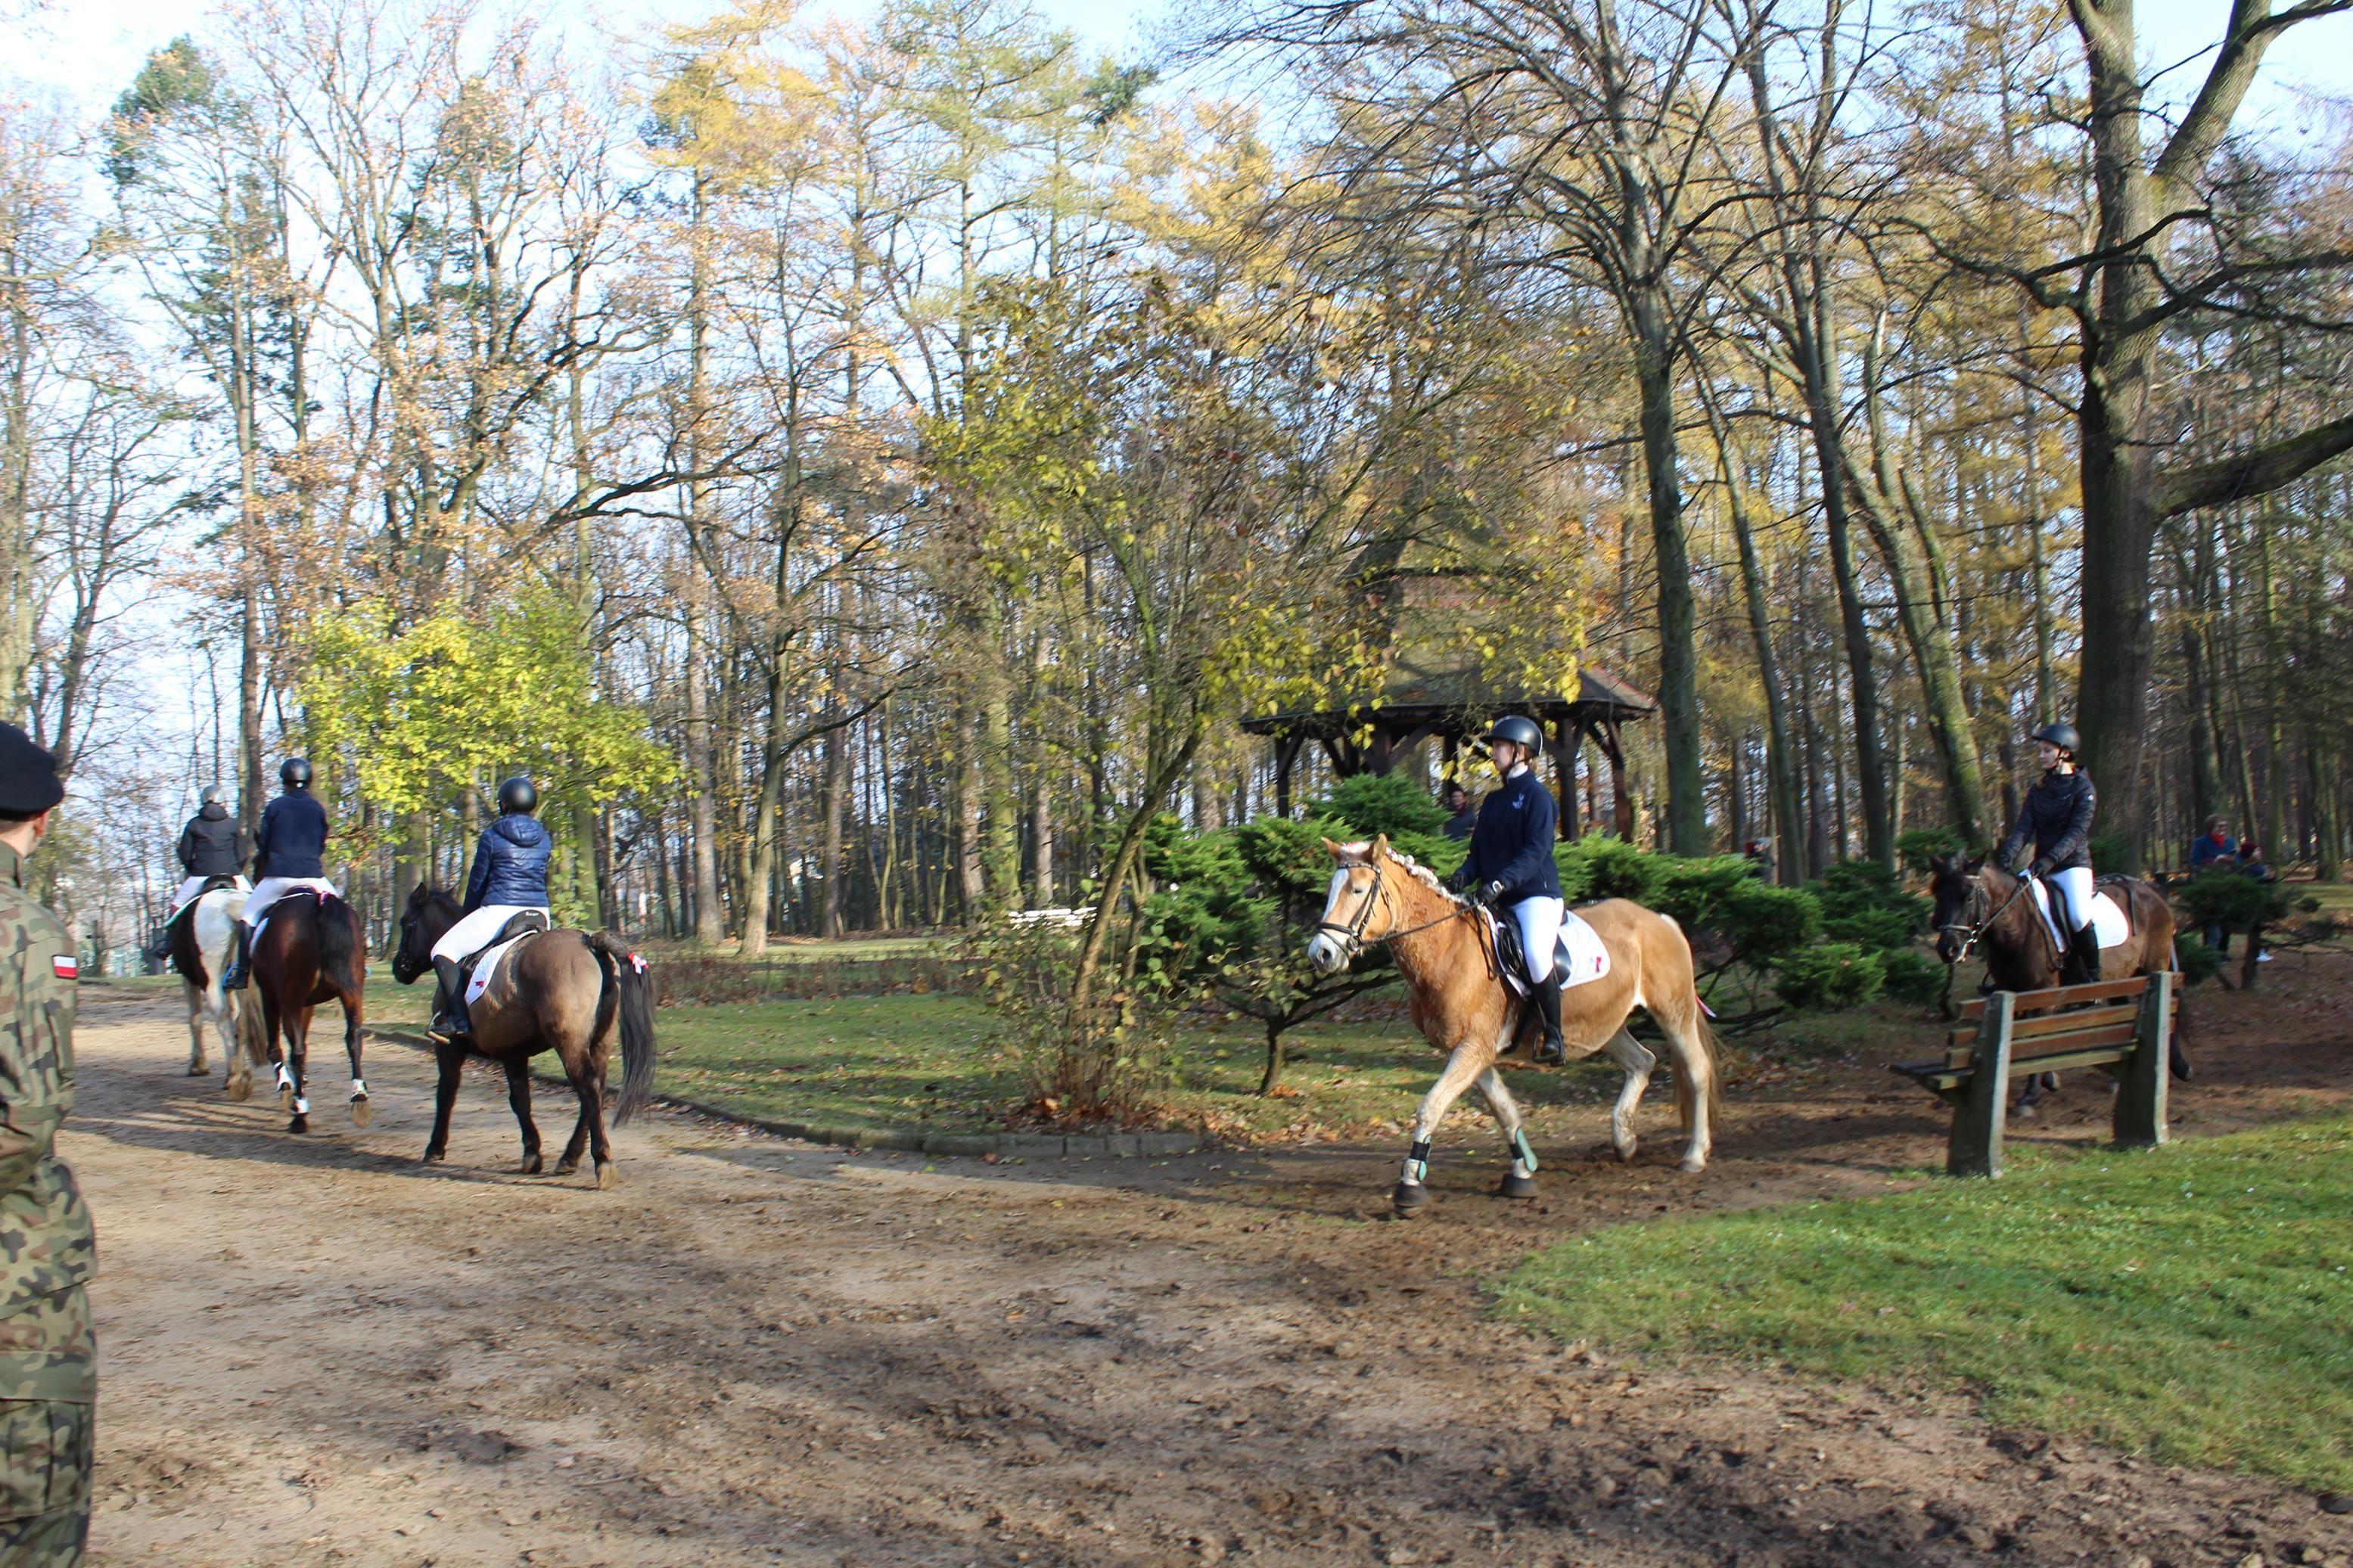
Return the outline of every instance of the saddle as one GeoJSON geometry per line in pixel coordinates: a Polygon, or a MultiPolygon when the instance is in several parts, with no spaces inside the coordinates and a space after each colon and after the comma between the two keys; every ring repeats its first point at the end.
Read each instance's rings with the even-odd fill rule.
{"type": "Polygon", "coordinates": [[[491,941],[479,950],[459,962],[459,968],[461,990],[470,988],[477,968],[483,960],[522,936],[545,932],[553,929],[548,918],[535,909],[520,912],[510,918],[491,941]]]}

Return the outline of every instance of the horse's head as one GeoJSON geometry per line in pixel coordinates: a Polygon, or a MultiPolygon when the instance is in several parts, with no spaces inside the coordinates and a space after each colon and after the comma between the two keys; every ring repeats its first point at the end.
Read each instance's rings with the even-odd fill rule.
{"type": "Polygon", "coordinates": [[[459,919],[460,912],[454,900],[421,881],[411,892],[398,921],[399,938],[391,964],[396,979],[402,984],[411,984],[431,969],[431,949],[459,919]]]}
{"type": "Polygon", "coordinates": [[[1329,975],[1345,970],[1365,946],[1396,928],[1397,900],[1383,886],[1389,845],[1385,834],[1371,841],[1341,844],[1326,839],[1322,842],[1336,861],[1324,911],[1306,952],[1316,973],[1329,975]]]}
{"type": "Polygon", "coordinates": [[[1930,891],[1934,903],[1934,924],[1937,934],[1936,951],[1942,961],[1950,964],[1962,957],[1988,908],[1981,875],[1987,857],[1968,858],[1957,853],[1930,857],[1930,891]]]}

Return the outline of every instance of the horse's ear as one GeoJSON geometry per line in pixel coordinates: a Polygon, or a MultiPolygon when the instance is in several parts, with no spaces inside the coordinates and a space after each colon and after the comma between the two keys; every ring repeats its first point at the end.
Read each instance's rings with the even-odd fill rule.
{"type": "Polygon", "coordinates": [[[1965,868],[1968,875],[1976,875],[1984,868],[1989,858],[1989,854],[1981,853],[1968,859],[1965,868]]]}
{"type": "Polygon", "coordinates": [[[1377,836],[1371,846],[1368,858],[1377,860],[1386,858],[1389,852],[1389,840],[1385,833],[1377,836]]]}
{"type": "Polygon", "coordinates": [[[1954,857],[1939,852],[1932,852],[1929,858],[1929,862],[1932,871],[1938,874],[1948,872],[1952,868],[1954,857]]]}
{"type": "Polygon", "coordinates": [[[1326,837],[1319,839],[1323,847],[1336,861],[1344,858],[1345,853],[1345,847],[1326,837]]]}
{"type": "Polygon", "coordinates": [[[421,879],[414,888],[407,900],[408,907],[413,910],[422,910],[428,896],[427,884],[421,879]]]}

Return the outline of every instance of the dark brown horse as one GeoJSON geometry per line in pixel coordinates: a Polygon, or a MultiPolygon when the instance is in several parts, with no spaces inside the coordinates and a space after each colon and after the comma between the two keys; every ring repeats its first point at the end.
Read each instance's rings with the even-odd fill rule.
{"type": "MultiPolygon", "coordinates": [[[[609,1188],[616,1179],[604,1114],[605,1078],[613,1035],[617,1025],[623,1057],[622,1086],[614,1109],[614,1124],[623,1124],[649,1099],[655,1045],[650,983],[643,961],[610,933],[557,930],[525,936],[506,953],[480,997],[469,1005],[472,1035],[436,1046],[438,1072],[435,1123],[424,1160],[443,1160],[464,1060],[477,1054],[501,1065],[522,1139],[522,1173],[542,1171],[541,1137],[531,1115],[530,1057],[554,1049],[579,1103],[578,1120],[555,1170],[559,1175],[575,1172],[586,1143],[593,1153],[597,1186],[609,1188]]],[[[431,972],[431,949],[461,916],[460,906],[446,893],[419,885],[403,912],[393,971],[404,985],[431,972]]]]}
{"type": "MultiPolygon", "coordinates": [[[[2060,985],[2063,955],[2025,881],[1982,856],[1971,858],[1955,855],[1932,857],[1930,872],[1938,957],[1952,965],[1981,948],[1987,966],[1986,988],[2021,992],[2048,989],[2060,985]]],[[[2110,877],[2098,885],[2125,909],[2129,931],[2123,943],[2101,949],[2100,980],[2121,979],[2177,969],[2175,917],[2161,889],[2146,880],[2110,877]]],[[[2170,1068],[2175,1077],[2185,1081],[2191,1076],[2179,1024],[2172,1033],[2170,1068]]],[[[2047,1075],[2028,1079],[2019,1105],[2030,1116],[2047,1075]]]]}
{"type": "Polygon", "coordinates": [[[260,998],[263,1038],[268,1059],[276,1071],[281,1110],[290,1110],[290,1132],[307,1133],[310,1105],[306,1089],[308,1037],[315,1006],[331,1000],[341,1004],[352,1076],[351,1106],[354,1126],[367,1127],[372,1116],[362,1065],[363,991],[366,964],[364,928],[358,912],[338,897],[306,888],[287,892],[270,906],[251,952],[251,984],[260,998]],[[288,1047],[280,1053],[281,1028],[288,1047]]]}

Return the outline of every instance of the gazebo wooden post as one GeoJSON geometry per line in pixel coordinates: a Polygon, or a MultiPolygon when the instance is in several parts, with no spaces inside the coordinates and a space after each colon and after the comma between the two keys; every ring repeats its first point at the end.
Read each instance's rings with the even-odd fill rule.
{"type": "Polygon", "coordinates": [[[1575,769],[1577,728],[1569,718],[1564,717],[1555,722],[1552,742],[1555,777],[1554,785],[1557,807],[1557,837],[1574,842],[1578,837],[1575,769]]]}
{"type": "Polygon", "coordinates": [[[1459,758],[1460,736],[1451,729],[1442,737],[1443,774],[1445,782],[1451,784],[1460,783],[1459,758]]]}
{"type": "Polygon", "coordinates": [[[1365,771],[1377,775],[1385,775],[1392,771],[1395,737],[1388,725],[1377,723],[1373,730],[1365,762],[1365,771]]]}
{"type": "Polygon", "coordinates": [[[1293,731],[1278,735],[1276,744],[1276,816],[1288,819],[1292,811],[1291,783],[1292,770],[1305,737],[1293,731]]]}
{"type": "Polygon", "coordinates": [[[1634,816],[1633,805],[1627,784],[1620,722],[1614,717],[1607,721],[1605,749],[1609,761],[1616,832],[1622,840],[1631,844],[1634,837],[1634,816]]]}

